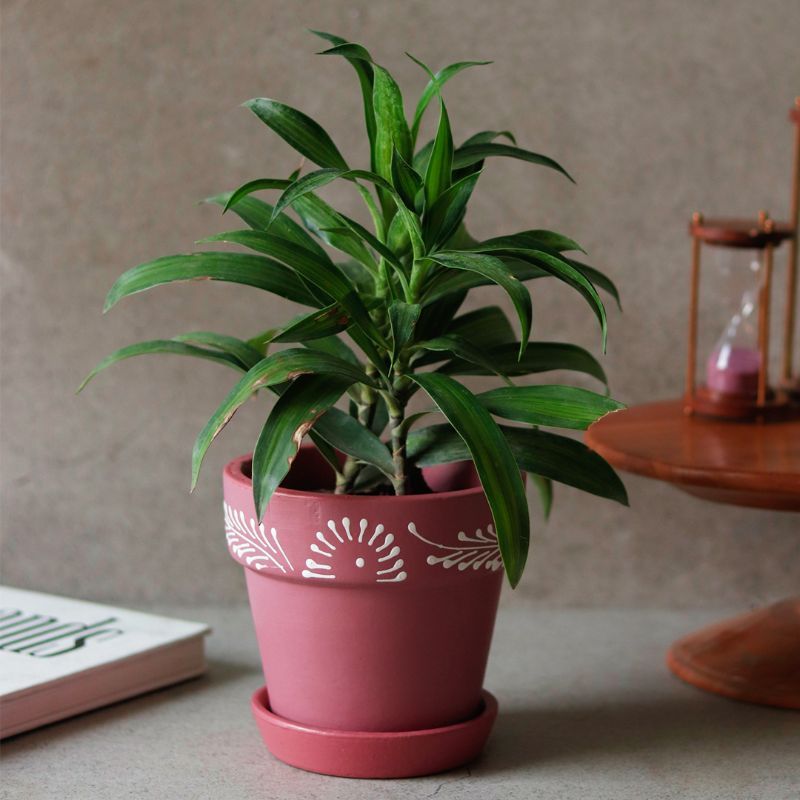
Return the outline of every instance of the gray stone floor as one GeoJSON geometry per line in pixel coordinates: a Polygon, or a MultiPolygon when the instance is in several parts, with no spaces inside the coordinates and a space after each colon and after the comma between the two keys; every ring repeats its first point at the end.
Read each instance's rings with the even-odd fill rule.
{"type": "Polygon", "coordinates": [[[422,779],[382,782],[335,779],[296,770],[273,759],[264,748],[249,714],[248,699],[261,677],[247,609],[159,608],[163,612],[210,622],[216,630],[207,643],[210,666],[208,676],[11,739],[3,744],[0,795],[4,800],[147,798],[281,799],[444,798],[546,798],[592,800],[653,800],[707,798],[730,800],[796,800],[800,795],[800,714],[735,703],[696,691],[671,677],[663,665],[663,652],[673,637],[719,617],[720,613],[640,610],[543,610],[524,605],[501,611],[486,685],[500,698],[500,716],[484,756],[467,768],[422,779]]]}

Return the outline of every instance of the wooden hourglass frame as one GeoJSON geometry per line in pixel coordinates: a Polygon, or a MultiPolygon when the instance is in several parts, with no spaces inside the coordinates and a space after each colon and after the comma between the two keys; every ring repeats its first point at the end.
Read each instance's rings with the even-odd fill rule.
{"type": "Polygon", "coordinates": [[[793,373],[794,357],[798,271],[798,252],[800,248],[800,96],[795,101],[794,107],[790,111],[789,118],[794,126],[794,150],[790,221],[793,234],[789,241],[789,256],[787,268],[786,295],[787,310],[784,331],[781,377],[781,385],[795,400],[800,400],[800,375],[793,373]]]}
{"type": "MultiPolygon", "coordinates": [[[[772,389],[769,384],[770,318],[773,285],[774,250],[785,240],[793,237],[793,229],[790,225],[777,223],[762,211],[757,221],[722,219],[705,220],[699,212],[693,215],[689,228],[692,239],[692,256],[688,350],[686,371],[685,412],[731,419],[767,418],[796,412],[786,391],[772,389]],[[761,266],[757,296],[758,366],[757,386],[754,393],[735,394],[717,391],[706,385],[698,385],[696,380],[698,343],[699,295],[701,268],[701,250],[703,245],[716,247],[748,250],[756,254],[761,266]]],[[[787,303],[787,317],[791,305],[787,303]]]]}
{"type": "Polygon", "coordinates": [[[757,221],[717,219],[707,221],[699,212],[693,215],[689,228],[692,239],[692,259],[690,293],[689,335],[684,398],[685,413],[738,420],[770,419],[800,416],[800,378],[793,370],[798,274],[798,258],[800,222],[800,96],[788,116],[794,127],[794,163],[793,167],[790,223],[777,223],[765,212],[760,212],[757,221]],[[696,385],[701,250],[703,245],[751,250],[757,256],[761,266],[760,284],[757,295],[758,365],[758,378],[755,392],[742,394],[718,392],[706,385],[696,385]],[[777,389],[773,389],[769,383],[770,321],[775,250],[787,239],[789,243],[780,375],[777,389]]]}

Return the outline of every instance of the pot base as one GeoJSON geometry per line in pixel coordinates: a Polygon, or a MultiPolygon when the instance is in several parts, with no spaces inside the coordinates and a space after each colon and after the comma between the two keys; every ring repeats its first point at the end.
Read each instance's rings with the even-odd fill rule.
{"type": "Polygon", "coordinates": [[[483,749],[497,715],[497,701],[491,693],[483,689],[481,708],[473,718],[451,725],[423,730],[379,732],[343,731],[313,727],[293,722],[270,712],[266,686],[252,694],[251,709],[265,744],[274,756],[288,764],[305,770],[334,776],[356,778],[400,778],[427,775],[455,768],[476,758],[483,749]]]}

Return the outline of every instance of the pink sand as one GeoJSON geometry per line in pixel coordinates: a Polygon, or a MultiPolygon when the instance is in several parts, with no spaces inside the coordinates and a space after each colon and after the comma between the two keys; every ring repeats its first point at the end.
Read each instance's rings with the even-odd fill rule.
{"type": "Polygon", "coordinates": [[[733,347],[723,347],[714,350],[707,361],[706,378],[708,388],[721,394],[740,395],[755,395],[757,391],[760,366],[760,355],[758,351],[749,348],[733,347]]]}

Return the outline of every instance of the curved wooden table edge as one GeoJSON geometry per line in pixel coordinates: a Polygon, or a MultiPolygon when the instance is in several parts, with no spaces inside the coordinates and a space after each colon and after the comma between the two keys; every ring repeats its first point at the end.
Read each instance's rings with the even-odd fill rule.
{"type": "MultiPolygon", "coordinates": [[[[586,430],[585,443],[616,468],[646,477],[670,483],[687,492],[714,502],[784,511],[800,511],[800,463],[797,472],[769,472],[709,465],[694,465],[690,463],[667,460],[657,455],[646,456],[626,449],[614,441],[616,433],[624,429],[628,438],[639,428],[645,429],[648,422],[639,416],[650,411],[660,423],[691,424],[683,412],[683,400],[669,400],[640,405],[607,414],[586,430]],[[629,423],[627,418],[631,413],[637,416],[629,423]]],[[[800,421],[789,422],[761,423],[778,432],[790,431],[800,437],[800,421]]],[[[725,426],[738,425],[742,423],[709,421],[710,425],[725,426]]],[[[692,424],[705,424],[701,419],[692,424]]]]}

